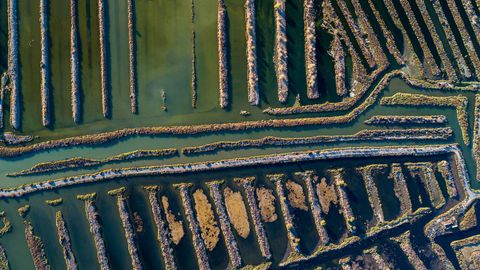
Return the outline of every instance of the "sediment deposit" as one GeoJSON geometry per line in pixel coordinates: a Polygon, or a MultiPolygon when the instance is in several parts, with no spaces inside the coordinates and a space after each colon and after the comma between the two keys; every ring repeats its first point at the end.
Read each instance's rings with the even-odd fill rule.
{"type": "Polygon", "coordinates": [[[166,196],[162,196],[162,204],[168,225],[172,239],[173,243],[176,245],[178,245],[185,234],[182,221],[176,220],[175,216],[170,209],[168,198],[166,196]]]}
{"type": "Polygon", "coordinates": [[[195,205],[195,210],[197,217],[198,223],[200,227],[202,239],[204,240],[206,248],[211,251],[215,248],[219,240],[220,229],[219,228],[211,205],[208,199],[204,193],[202,189],[197,189],[193,194],[195,205]]]}
{"type": "Polygon", "coordinates": [[[230,261],[231,267],[237,268],[241,266],[242,262],[237,243],[232,231],[231,226],[231,221],[227,215],[227,214],[221,194],[220,189],[220,185],[224,181],[212,181],[207,183],[214,202],[216,212],[219,218],[221,230],[230,261]]]}
{"type": "Polygon", "coordinates": [[[23,206],[18,208],[17,211],[20,216],[20,217],[24,218],[30,209],[30,205],[27,204],[23,206]]]}
{"type": "Polygon", "coordinates": [[[2,225],[2,227],[0,227],[0,237],[11,231],[12,227],[10,220],[7,217],[5,212],[3,211],[1,212],[0,213],[0,217],[2,225]]]}
{"type": "Polygon", "coordinates": [[[323,18],[322,27],[328,31],[334,37],[338,35],[340,39],[344,42],[349,53],[351,57],[352,63],[352,76],[351,82],[350,95],[356,96],[363,95],[362,93],[358,93],[358,89],[365,85],[365,78],[367,78],[367,74],[366,67],[364,66],[362,61],[356,50],[353,46],[354,41],[349,38],[351,37],[347,34],[339,17],[335,11],[330,1],[324,1],[322,4],[323,18]]]}
{"type": "Polygon", "coordinates": [[[308,208],[306,203],[305,196],[303,189],[303,187],[299,184],[291,180],[288,180],[285,185],[288,191],[288,195],[287,196],[289,203],[293,208],[300,209],[304,211],[308,211],[308,208]]]}
{"type": "Polygon", "coordinates": [[[63,201],[63,198],[60,197],[60,198],[48,200],[45,200],[45,203],[51,206],[56,206],[60,205],[63,201]]]}
{"type": "MultiPolygon", "coordinates": [[[[457,82],[458,78],[455,71],[441,40],[436,31],[435,26],[429,15],[425,2],[421,0],[415,0],[416,5],[418,7],[429,32],[433,40],[433,43],[437,51],[444,69],[446,73],[448,80],[457,82]]],[[[407,2],[409,1],[401,0],[405,2],[405,8],[411,5],[407,2]]],[[[414,14],[410,6],[410,10],[408,14],[414,14]]]]}
{"type": "Polygon", "coordinates": [[[262,218],[262,221],[267,222],[272,222],[276,221],[278,217],[276,213],[275,204],[275,197],[272,190],[265,188],[261,187],[256,189],[256,192],[258,203],[260,210],[262,218]]]}
{"type": "Polygon", "coordinates": [[[233,226],[237,232],[241,237],[245,239],[249,236],[250,232],[250,225],[247,212],[241,193],[233,191],[227,186],[224,190],[225,205],[230,220],[233,226]]]}
{"type": "Polygon", "coordinates": [[[460,221],[459,225],[459,229],[463,231],[468,230],[477,226],[478,222],[477,217],[477,213],[475,204],[467,210],[460,221]]]}
{"type": "Polygon", "coordinates": [[[480,266],[480,251],[479,253],[480,245],[480,235],[474,235],[464,239],[453,241],[451,244],[451,246],[454,251],[460,265],[461,269],[478,269],[480,266]]]}
{"type": "Polygon", "coordinates": [[[178,187],[186,217],[190,230],[192,234],[192,241],[193,243],[198,265],[201,270],[209,270],[210,268],[204,242],[202,238],[201,231],[193,210],[192,203],[189,193],[189,189],[192,184],[177,184],[173,186],[178,187]]]}
{"type": "MultiPolygon", "coordinates": [[[[476,164],[477,168],[480,168],[480,94],[475,94],[474,113],[473,133],[472,146],[472,154],[476,164]]],[[[477,170],[476,175],[477,180],[479,180],[480,178],[480,170],[477,170]]]]}
{"type": "MultiPolygon", "coordinates": [[[[192,108],[196,108],[197,101],[198,97],[197,88],[197,78],[196,57],[196,37],[195,30],[192,30],[191,37],[192,42],[191,57],[191,84],[192,104],[192,108]]],[[[193,12],[193,7],[192,10],[193,12]]]]}
{"type": "Polygon", "coordinates": [[[337,3],[348,25],[351,30],[356,41],[360,49],[370,68],[373,68],[377,65],[376,58],[373,57],[373,53],[370,46],[367,46],[367,42],[363,34],[360,30],[359,26],[350,13],[345,1],[346,0],[338,0],[337,3]]]}
{"type": "Polygon", "coordinates": [[[365,42],[368,44],[369,48],[372,53],[372,57],[374,57],[377,64],[381,66],[387,66],[389,65],[387,57],[383,50],[382,46],[381,46],[376,33],[373,28],[369,21],[359,0],[352,0],[351,2],[354,8],[354,12],[357,18],[356,19],[360,31],[365,38],[365,42]]]}
{"type": "Polygon", "coordinates": [[[287,197],[286,197],[284,188],[284,184],[286,176],[282,174],[272,174],[266,176],[268,180],[272,182],[275,186],[275,188],[279,201],[281,211],[286,229],[287,233],[288,243],[288,247],[285,255],[282,261],[285,263],[291,260],[296,259],[303,256],[300,250],[300,239],[296,231],[293,220],[293,216],[290,210],[287,197]]]}
{"type": "Polygon", "coordinates": [[[412,42],[405,29],[396,10],[396,9],[391,0],[386,0],[388,1],[383,1],[387,9],[389,15],[392,19],[395,25],[401,32],[403,37],[404,43],[404,50],[409,52],[408,58],[406,59],[409,67],[409,69],[414,69],[408,73],[413,76],[422,78],[425,77],[425,73],[424,68],[419,56],[414,49],[412,42]]]}
{"type": "Polygon", "coordinates": [[[316,191],[322,210],[323,213],[328,214],[329,212],[330,206],[331,204],[336,205],[338,204],[338,198],[336,193],[334,184],[333,183],[329,184],[328,185],[327,180],[324,176],[316,185],[316,191]]]}
{"type": "Polygon", "coordinates": [[[234,181],[244,189],[246,196],[250,214],[251,214],[253,222],[258,245],[259,245],[262,256],[267,259],[271,258],[270,246],[266,236],[266,232],[262,220],[262,216],[259,207],[255,198],[255,190],[253,184],[256,178],[252,177],[248,177],[244,178],[235,178],[234,181]]]}
{"type": "Polygon", "coordinates": [[[380,269],[393,269],[393,265],[387,261],[385,257],[380,254],[377,246],[374,247],[364,251],[364,254],[368,254],[371,255],[376,264],[379,268],[380,269]]]}

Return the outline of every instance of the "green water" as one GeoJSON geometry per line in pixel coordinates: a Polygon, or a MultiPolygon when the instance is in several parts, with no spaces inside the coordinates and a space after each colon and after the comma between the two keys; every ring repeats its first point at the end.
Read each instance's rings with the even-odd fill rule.
{"type": "MultiPolygon", "coordinates": [[[[101,101],[97,0],[78,0],[81,69],[82,123],[76,126],[71,118],[69,45],[70,33],[69,1],[50,0],[51,86],[53,101],[53,130],[41,127],[40,84],[40,35],[38,2],[19,0],[19,19],[23,133],[39,136],[38,141],[115,130],[126,127],[158,126],[234,122],[273,118],[262,113],[264,108],[285,106],[278,102],[273,60],[274,26],[272,1],[257,1],[257,45],[260,100],[259,108],[247,104],[245,28],[243,2],[226,0],[228,21],[229,71],[231,106],[224,111],[218,105],[218,67],[216,9],[216,0],[195,1],[195,19],[192,26],[190,1],[136,0],[136,30],[139,115],[130,113],[129,89],[127,9],[126,1],[106,0],[109,70],[112,104],[112,120],[103,119],[101,101]],[[196,47],[198,87],[198,101],[196,110],[191,107],[191,30],[196,32],[196,47]],[[166,93],[167,112],[162,110],[162,90],[166,93]],[[239,115],[239,110],[247,110],[253,114],[247,118],[239,115]]],[[[259,186],[274,187],[264,179],[264,174],[274,172],[291,173],[306,169],[316,169],[321,176],[326,168],[342,166],[348,168],[347,181],[361,233],[365,232],[372,215],[368,202],[361,178],[353,173],[353,168],[365,162],[349,160],[290,165],[279,167],[234,170],[177,176],[130,178],[89,185],[82,185],[29,195],[15,200],[0,199],[0,210],[5,210],[13,226],[12,232],[1,238],[13,269],[33,269],[23,232],[22,220],[15,211],[26,202],[33,207],[27,219],[32,221],[36,232],[44,242],[49,262],[54,269],[65,268],[55,229],[55,210],[62,210],[71,236],[73,247],[80,269],[98,268],[93,240],[89,232],[82,202],[75,199],[75,195],[96,191],[99,195],[96,202],[104,229],[104,236],[111,264],[116,269],[130,269],[130,261],[115,201],[106,191],[121,186],[128,186],[131,212],[138,212],[144,221],[144,232],[138,235],[141,257],[147,269],[157,269],[161,263],[158,244],[155,239],[156,230],[142,185],[158,184],[164,187],[159,194],[168,196],[174,213],[182,212],[178,194],[169,184],[187,181],[196,183],[195,188],[207,188],[201,183],[213,179],[228,179],[226,184],[236,189],[231,179],[240,175],[257,175],[259,186]],[[43,200],[64,197],[64,203],[57,207],[47,206],[43,200]]],[[[138,149],[180,148],[219,141],[261,138],[266,136],[297,137],[321,135],[348,135],[370,127],[362,123],[374,115],[421,115],[444,114],[455,135],[447,141],[408,142],[409,146],[458,142],[462,150],[473,187],[477,187],[474,162],[469,149],[463,142],[454,110],[449,108],[417,108],[380,106],[378,101],[351,123],[341,125],[257,130],[244,133],[226,132],[194,136],[137,136],[94,147],[75,147],[50,150],[11,159],[0,159],[0,187],[5,188],[49,179],[95,172],[102,169],[216,160],[238,157],[337,147],[402,145],[407,143],[399,142],[327,143],[309,146],[265,148],[229,151],[197,156],[178,156],[166,159],[141,160],[35,176],[9,178],[4,175],[29,168],[38,163],[80,156],[98,159],[138,149]]],[[[306,99],[305,74],[303,48],[302,1],[287,1],[287,8],[290,93],[286,106],[291,106],[298,92],[303,104],[339,100],[335,97],[332,59],[327,53],[331,37],[318,27],[318,62],[320,99],[312,102],[306,99]]],[[[279,220],[266,226],[275,265],[283,257],[287,242],[283,220],[279,214],[279,220]]],[[[295,224],[298,228],[302,251],[312,252],[318,238],[311,228],[314,222],[309,214],[295,211],[295,224]]],[[[178,260],[187,254],[189,258],[178,261],[182,269],[196,269],[190,234],[184,221],[186,236],[173,251],[178,260]]],[[[244,240],[236,236],[244,263],[257,264],[262,262],[253,232],[244,240]]],[[[386,199],[393,191],[383,173],[377,180],[388,220],[398,215],[398,201],[386,199]]],[[[327,218],[327,229],[334,243],[344,236],[345,228],[338,209],[332,208],[327,218]]],[[[380,96],[390,96],[397,92],[424,93],[431,95],[446,95],[446,92],[412,89],[399,79],[394,79],[380,96]]],[[[0,63],[2,71],[6,69],[6,3],[2,0],[0,7],[0,63]]],[[[225,269],[227,252],[222,237],[217,248],[208,254],[213,267],[225,269]]],[[[405,173],[415,208],[428,204],[425,192],[405,173]],[[417,202],[419,196],[425,199],[424,205],[417,202]]],[[[469,124],[473,125],[473,94],[452,90],[448,95],[462,94],[469,97],[469,124]]],[[[306,114],[310,117],[340,115],[348,112],[306,114]]],[[[394,34],[400,43],[399,32],[394,30],[394,34]]],[[[368,161],[379,163],[386,161],[373,159],[368,161]]],[[[445,193],[443,179],[440,184],[445,193]]],[[[379,5],[381,14],[386,11],[379,5]]],[[[387,19],[389,28],[393,23],[387,19]]]]}
{"type": "MultiPolygon", "coordinates": [[[[265,180],[265,175],[271,173],[285,173],[291,177],[294,172],[306,170],[316,170],[319,176],[324,175],[327,169],[342,167],[347,169],[345,176],[353,209],[360,227],[371,218],[371,212],[365,192],[357,187],[363,182],[352,174],[352,168],[381,161],[387,163],[412,161],[412,158],[390,158],[380,159],[366,159],[336,160],[246,169],[227,170],[205,173],[196,173],[173,176],[143,177],[125,178],[93,185],[82,185],[29,195],[17,200],[0,200],[0,209],[5,210],[13,226],[12,232],[2,237],[2,243],[7,250],[10,262],[15,269],[29,267],[31,262],[24,259],[28,252],[24,241],[22,220],[16,212],[17,208],[28,202],[32,207],[26,219],[33,222],[36,232],[44,241],[49,261],[56,269],[65,267],[56,235],[54,219],[54,210],[60,210],[64,213],[66,222],[71,232],[72,242],[77,258],[81,258],[81,265],[96,265],[93,243],[89,234],[82,202],[76,199],[75,195],[94,191],[98,194],[96,203],[104,230],[104,236],[108,253],[111,258],[111,264],[117,269],[130,269],[130,262],[116,204],[116,199],[106,194],[108,190],[123,186],[128,188],[131,211],[139,213],[144,222],[145,230],[139,234],[140,254],[147,268],[152,268],[159,263],[159,247],[155,240],[156,232],[144,191],[141,186],[157,184],[162,187],[160,194],[168,196],[174,213],[181,212],[179,205],[179,195],[170,184],[181,182],[194,182],[190,195],[198,188],[207,189],[203,182],[215,179],[226,179],[230,186],[232,177],[257,176],[257,186],[265,186],[274,190],[273,184],[265,180]],[[60,206],[54,207],[45,204],[43,200],[62,197],[65,203],[60,206]]],[[[266,224],[267,233],[272,249],[274,263],[278,263],[284,255],[287,241],[277,196],[276,210],[279,218],[276,222],[266,224]]],[[[313,235],[311,215],[295,210],[293,213],[295,217],[294,221],[300,237],[302,248],[307,254],[313,250],[317,238],[313,235]]],[[[242,256],[245,263],[258,263],[262,261],[258,256],[259,252],[254,245],[255,241],[251,236],[247,245],[242,239],[239,245],[242,256]]],[[[221,237],[219,244],[209,255],[212,267],[225,268],[226,250],[221,237]]],[[[182,217],[187,234],[175,251],[177,259],[187,255],[193,258],[193,249],[184,218],[182,217]]],[[[339,229],[338,238],[345,232],[338,226],[339,216],[335,217],[335,210],[331,209],[327,220],[327,229],[335,243],[335,230],[339,229]]],[[[421,189],[420,182],[406,177],[413,197],[412,189],[421,189]]],[[[182,262],[186,268],[191,268],[196,262],[182,262]]],[[[424,196],[425,191],[421,191],[425,207],[430,205],[424,196]]],[[[376,181],[386,181],[383,176],[376,181]]],[[[364,227],[359,233],[366,232],[364,227]]]]}

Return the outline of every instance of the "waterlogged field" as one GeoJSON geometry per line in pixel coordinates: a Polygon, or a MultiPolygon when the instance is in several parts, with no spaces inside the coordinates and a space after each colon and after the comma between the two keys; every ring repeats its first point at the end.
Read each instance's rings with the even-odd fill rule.
{"type": "MultiPolygon", "coordinates": [[[[110,131],[128,127],[165,126],[235,122],[273,118],[261,113],[264,108],[282,106],[277,99],[273,60],[274,32],[268,31],[273,25],[273,6],[266,3],[259,3],[256,19],[258,31],[257,39],[260,106],[249,106],[247,95],[247,70],[243,3],[226,2],[228,17],[229,70],[230,104],[227,110],[221,109],[218,102],[219,96],[218,61],[216,35],[217,29],[216,18],[211,12],[217,8],[217,1],[204,1],[194,5],[195,19],[191,21],[192,8],[190,2],[141,1],[135,4],[136,20],[136,45],[138,93],[138,114],[130,113],[128,19],[127,2],[105,1],[106,12],[105,19],[107,42],[109,88],[111,101],[111,119],[104,119],[102,112],[102,100],[100,64],[98,2],[89,0],[78,0],[78,37],[79,41],[81,124],[75,124],[72,116],[72,101],[70,93],[70,4],[66,1],[50,1],[49,39],[50,43],[52,118],[51,129],[45,129],[42,125],[40,85],[40,28],[38,24],[38,3],[19,1],[19,19],[20,79],[22,102],[22,132],[39,136],[39,141],[76,135],[110,131]],[[192,30],[195,34],[197,82],[197,108],[192,108],[191,73],[192,67],[192,30]],[[247,117],[239,115],[242,109],[252,114],[247,117]]],[[[324,67],[329,67],[327,73],[319,72],[322,79],[319,86],[322,98],[311,102],[306,98],[303,47],[303,26],[299,24],[288,28],[288,32],[295,44],[290,47],[289,68],[291,91],[287,104],[292,106],[298,93],[304,103],[316,103],[332,98],[327,89],[334,87],[330,80],[332,61],[327,54],[328,40],[319,38],[319,59],[324,67]]],[[[295,1],[287,5],[288,19],[297,20],[302,18],[301,3],[295,1]]],[[[3,24],[3,31],[8,33],[7,24],[3,24]]],[[[4,5],[3,14],[7,11],[4,5]]]]}
{"type": "Polygon", "coordinates": [[[477,20],[480,15],[480,3],[476,0],[367,0],[175,1],[153,0],[44,0],[40,1],[12,0],[0,2],[0,28],[1,116],[3,127],[0,149],[0,269],[9,269],[241,269],[312,269],[320,266],[329,269],[477,269],[480,247],[478,223],[479,136],[480,98],[480,31],[477,20]]]}

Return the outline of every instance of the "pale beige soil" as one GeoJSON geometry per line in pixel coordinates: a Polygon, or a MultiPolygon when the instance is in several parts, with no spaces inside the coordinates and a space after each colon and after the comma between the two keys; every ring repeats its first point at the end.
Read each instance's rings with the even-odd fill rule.
{"type": "Polygon", "coordinates": [[[294,181],[288,180],[286,184],[286,187],[288,191],[288,195],[287,195],[290,205],[295,208],[300,209],[304,211],[308,211],[308,208],[306,203],[305,196],[302,186],[294,181]]]}
{"type": "Polygon", "coordinates": [[[475,207],[473,206],[466,212],[463,218],[460,223],[460,229],[463,230],[467,230],[474,227],[475,226],[477,226],[477,219],[476,214],[475,207]]]}
{"type": "Polygon", "coordinates": [[[318,184],[316,185],[317,193],[320,203],[322,210],[325,214],[328,214],[330,206],[330,204],[336,204],[338,203],[338,199],[335,190],[334,185],[328,185],[327,182],[326,178],[322,178],[318,184]]]}
{"type": "Polygon", "coordinates": [[[278,217],[276,213],[275,212],[275,198],[273,194],[273,191],[269,189],[261,187],[256,189],[257,197],[261,214],[263,222],[272,222],[276,221],[278,217]]]}
{"type": "Polygon", "coordinates": [[[246,208],[241,193],[232,191],[231,189],[227,187],[224,190],[225,203],[228,215],[233,226],[239,235],[243,238],[247,238],[250,232],[250,226],[249,222],[246,208]]]}
{"type": "Polygon", "coordinates": [[[164,211],[172,238],[173,244],[178,245],[184,235],[184,230],[183,226],[182,221],[177,221],[175,216],[169,208],[169,202],[167,197],[166,196],[162,196],[162,203],[164,211]]]}
{"type": "Polygon", "coordinates": [[[193,194],[195,204],[195,208],[197,216],[197,219],[199,223],[202,237],[205,243],[206,248],[210,251],[214,249],[217,244],[219,240],[220,229],[219,228],[212,209],[212,206],[209,201],[202,189],[197,189],[193,194]]]}

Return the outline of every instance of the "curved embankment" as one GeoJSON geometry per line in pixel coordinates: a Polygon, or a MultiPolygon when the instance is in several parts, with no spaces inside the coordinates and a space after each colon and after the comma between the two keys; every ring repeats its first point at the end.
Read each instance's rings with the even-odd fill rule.
{"type": "Polygon", "coordinates": [[[397,93],[392,96],[382,98],[379,104],[386,106],[393,106],[398,105],[418,107],[422,106],[445,107],[451,107],[455,108],[457,116],[458,123],[462,132],[462,136],[465,144],[468,146],[470,143],[470,137],[468,131],[469,122],[468,121],[468,98],[462,95],[452,96],[433,96],[417,94],[403,93],[397,93]]]}
{"type": "Polygon", "coordinates": [[[417,156],[435,155],[449,153],[454,153],[461,158],[461,153],[457,144],[448,144],[446,145],[412,146],[396,147],[359,147],[297,152],[241,158],[228,159],[217,161],[155,166],[129,167],[103,170],[96,173],[55,179],[34,183],[22,185],[14,188],[5,188],[0,190],[0,197],[20,197],[24,195],[39,191],[50,190],[73,185],[91,183],[111,180],[120,177],[129,177],[153,175],[167,175],[188,173],[195,172],[205,172],[214,170],[225,169],[243,168],[251,166],[260,166],[322,160],[337,158],[380,157],[417,156]]]}
{"type": "Polygon", "coordinates": [[[31,175],[52,172],[56,172],[68,169],[92,167],[97,166],[118,162],[141,159],[156,157],[171,157],[178,154],[178,150],[171,148],[172,149],[150,150],[138,150],[108,157],[104,159],[91,159],[78,157],[56,161],[39,163],[28,169],[17,172],[6,174],[8,176],[14,177],[18,176],[31,175]]]}
{"type": "MultiPolygon", "coordinates": [[[[192,155],[210,153],[216,152],[221,150],[226,151],[232,150],[253,148],[257,147],[294,146],[308,145],[324,143],[352,142],[357,141],[373,141],[396,140],[445,140],[451,137],[453,133],[451,128],[435,128],[413,129],[404,130],[400,129],[376,130],[363,130],[353,135],[333,136],[324,135],[298,138],[285,138],[269,136],[259,139],[251,139],[235,141],[222,141],[198,146],[182,148],[182,153],[186,155],[192,155]]],[[[93,167],[119,162],[149,158],[158,157],[166,158],[178,155],[178,150],[173,148],[168,149],[152,150],[138,150],[108,157],[104,159],[93,159],[78,157],[48,162],[39,163],[28,169],[6,174],[6,176],[13,177],[46,173],[51,172],[56,172],[71,169],[93,167]]]]}
{"type": "MultiPolygon", "coordinates": [[[[263,110],[264,113],[270,115],[288,115],[308,113],[313,113],[339,111],[345,111],[350,109],[358,102],[362,99],[367,91],[378,77],[384,72],[381,68],[368,76],[368,81],[361,89],[356,92],[355,96],[345,98],[340,102],[328,102],[317,104],[306,105],[295,107],[283,107],[275,108],[269,107],[263,110]]],[[[411,87],[423,89],[447,90],[470,91],[477,91],[476,85],[454,85],[450,83],[442,81],[436,82],[410,78],[405,72],[398,70],[394,70],[382,76],[381,78],[365,101],[353,110],[356,110],[361,107],[365,106],[362,110],[373,104],[377,97],[379,93],[385,89],[393,78],[401,78],[405,83],[411,87]],[[372,104],[364,105],[367,103],[372,103],[372,104]]]]}
{"type": "Polygon", "coordinates": [[[244,149],[257,147],[280,146],[295,146],[325,143],[351,142],[356,141],[374,141],[397,140],[446,140],[453,134],[451,128],[426,128],[424,129],[408,129],[404,130],[400,129],[376,130],[363,130],[353,135],[346,135],[334,136],[322,135],[309,137],[295,138],[283,138],[270,136],[259,139],[251,139],[235,141],[223,141],[192,147],[187,147],[182,149],[182,153],[186,155],[202,154],[215,152],[221,150],[225,151],[229,150],[244,149]]]}
{"type": "MultiPolygon", "coordinates": [[[[401,76],[404,80],[406,75],[400,71],[394,71],[385,75],[366,99],[363,103],[345,115],[310,118],[284,119],[275,119],[230,123],[194,125],[185,126],[146,127],[134,128],[129,128],[103,133],[79,136],[56,140],[47,141],[27,146],[9,147],[4,147],[0,146],[0,157],[17,157],[29,153],[37,152],[50,149],[68,147],[82,145],[97,145],[107,143],[117,139],[138,135],[194,135],[230,131],[228,132],[242,131],[265,128],[285,128],[312,125],[325,125],[345,123],[353,120],[369,107],[374,104],[379,94],[388,84],[391,79],[396,76],[401,76]]],[[[336,103],[325,103],[324,106],[334,108],[336,103]]],[[[345,106],[340,106],[339,110],[348,109],[350,105],[345,106]]],[[[325,110],[321,111],[330,111],[330,109],[325,110]]],[[[429,85],[425,87],[431,88],[429,85]]],[[[301,108],[308,106],[302,106],[301,108]]]]}

